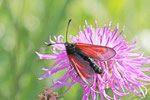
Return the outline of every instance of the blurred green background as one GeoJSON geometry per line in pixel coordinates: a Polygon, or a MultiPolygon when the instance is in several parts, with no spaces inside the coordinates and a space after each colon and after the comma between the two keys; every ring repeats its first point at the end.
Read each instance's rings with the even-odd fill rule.
{"type": "MultiPolygon", "coordinates": [[[[51,53],[51,47],[47,47],[44,43],[45,41],[49,42],[49,35],[54,35],[58,36],[60,34],[65,35],[68,20],[71,18],[72,22],[69,30],[69,34],[73,35],[78,34],[79,25],[83,26],[86,19],[89,24],[95,25],[95,20],[97,20],[99,28],[106,24],[108,24],[111,20],[112,24],[111,29],[113,30],[118,22],[120,25],[120,31],[123,26],[126,26],[124,33],[127,37],[128,42],[132,42],[136,36],[138,41],[137,46],[143,45],[142,49],[147,57],[150,53],[150,41],[149,43],[150,35],[150,0],[0,0],[0,100],[37,100],[39,94],[45,89],[43,88],[51,85],[50,77],[46,79],[42,80],[37,80],[45,73],[40,68],[50,68],[54,61],[46,60],[39,60],[39,57],[35,54],[35,50],[41,53],[51,53]]],[[[82,97],[82,88],[77,82],[65,95],[61,96],[66,100],[80,100],[82,97]]],[[[123,100],[142,100],[133,93],[123,98],[123,100]]],[[[63,75],[63,72],[51,76],[57,79],[63,75]]],[[[56,92],[60,93],[59,94],[63,93],[66,87],[64,87],[56,92]]],[[[147,95],[143,100],[150,100],[150,95],[147,95]]]]}

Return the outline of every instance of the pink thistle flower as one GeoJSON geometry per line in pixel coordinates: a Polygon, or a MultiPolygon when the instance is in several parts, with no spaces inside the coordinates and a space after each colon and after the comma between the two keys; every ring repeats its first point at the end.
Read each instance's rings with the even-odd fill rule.
{"type": "MultiPolygon", "coordinates": [[[[144,68],[140,66],[142,66],[150,63],[149,57],[143,57],[143,53],[141,52],[135,52],[133,51],[139,49],[135,47],[136,42],[135,40],[132,44],[126,41],[126,37],[122,35],[124,28],[122,29],[120,33],[118,33],[119,24],[117,26],[113,32],[110,28],[111,24],[111,22],[107,28],[106,25],[102,28],[98,28],[97,25],[97,21],[95,24],[95,28],[92,28],[91,24],[90,26],[89,26],[86,21],[86,29],[84,26],[83,32],[80,27],[79,30],[79,35],[74,36],[70,36],[71,42],[74,43],[85,43],[89,44],[105,46],[113,48],[116,52],[116,56],[111,59],[107,61],[103,62],[99,62],[100,66],[102,67],[104,71],[103,75],[101,74],[96,74],[95,72],[95,77],[96,79],[93,86],[91,87],[86,86],[78,76],[74,68],[70,66],[66,51],[64,44],[60,44],[52,45],[53,47],[53,55],[45,54],[41,54],[37,52],[36,52],[40,59],[45,59],[56,60],[56,61],[50,69],[41,68],[47,73],[45,75],[38,79],[43,79],[55,73],[64,69],[67,69],[67,72],[59,79],[58,79],[55,84],[52,79],[52,81],[53,85],[47,88],[56,88],[51,91],[57,90],[65,85],[69,87],[68,88],[62,95],[66,93],[71,87],[73,85],[77,82],[81,84],[83,88],[83,96],[82,100],[88,100],[90,94],[91,92],[92,99],[95,100],[96,96],[96,94],[100,94],[101,100],[105,98],[109,100],[113,99],[117,100],[119,96],[120,98],[127,95],[131,92],[133,92],[142,99],[147,93],[147,88],[144,86],[149,85],[150,85],[150,77],[145,74],[144,72],[146,71],[150,72],[150,68],[144,68]],[[105,90],[109,88],[111,89],[113,93],[113,97],[109,96],[106,92],[107,91],[105,90]],[[71,82],[69,84],[68,82],[71,78],[71,82]],[[57,52],[56,49],[60,50],[60,52],[57,52]]],[[[60,35],[57,37],[54,36],[55,40],[56,41],[53,41],[50,36],[50,43],[64,43],[63,41],[63,37],[64,36],[60,35]]]]}

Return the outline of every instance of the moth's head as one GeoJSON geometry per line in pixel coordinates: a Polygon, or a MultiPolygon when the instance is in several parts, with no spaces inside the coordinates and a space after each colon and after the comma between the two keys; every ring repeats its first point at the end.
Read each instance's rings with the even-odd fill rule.
{"type": "Polygon", "coordinates": [[[64,42],[65,47],[70,48],[75,48],[75,45],[77,44],[73,43],[66,42],[65,44],[64,42]]]}

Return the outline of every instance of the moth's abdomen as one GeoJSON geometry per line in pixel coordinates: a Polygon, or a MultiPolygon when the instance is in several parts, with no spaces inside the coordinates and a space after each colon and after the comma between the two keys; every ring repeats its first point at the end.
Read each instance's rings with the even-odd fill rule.
{"type": "Polygon", "coordinates": [[[80,53],[80,55],[83,59],[89,63],[90,67],[92,67],[92,69],[93,69],[95,73],[102,74],[103,72],[103,71],[102,67],[98,64],[91,58],[85,55],[80,53]]]}
{"type": "Polygon", "coordinates": [[[88,58],[88,60],[90,64],[90,65],[93,69],[95,72],[95,73],[102,74],[103,72],[103,70],[101,66],[95,62],[92,58],[88,58]]]}

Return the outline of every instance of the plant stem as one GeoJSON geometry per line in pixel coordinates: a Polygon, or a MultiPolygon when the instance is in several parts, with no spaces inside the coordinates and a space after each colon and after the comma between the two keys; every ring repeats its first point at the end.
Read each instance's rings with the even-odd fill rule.
{"type": "Polygon", "coordinates": [[[96,93],[96,99],[94,100],[100,100],[98,99],[99,97],[99,93],[96,93]]]}

